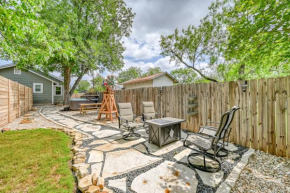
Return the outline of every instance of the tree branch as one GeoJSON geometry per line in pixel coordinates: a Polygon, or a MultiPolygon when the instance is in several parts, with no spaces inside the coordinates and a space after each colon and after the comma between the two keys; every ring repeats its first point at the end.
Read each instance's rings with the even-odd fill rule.
{"type": "Polygon", "coordinates": [[[182,58],[173,51],[171,51],[174,55],[175,56],[176,56],[180,61],[181,62],[186,66],[189,68],[190,68],[197,72],[199,75],[207,80],[209,80],[213,82],[218,82],[217,80],[209,77],[205,75],[199,70],[193,66],[188,65],[186,62],[184,62],[182,58]]]}
{"type": "Polygon", "coordinates": [[[74,92],[74,91],[83,77],[89,70],[89,68],[85,68],[81,73],[79,77],[78,75],[78,77],[71,89],[70,89],[69,93],[70,97],[74,92]]]}

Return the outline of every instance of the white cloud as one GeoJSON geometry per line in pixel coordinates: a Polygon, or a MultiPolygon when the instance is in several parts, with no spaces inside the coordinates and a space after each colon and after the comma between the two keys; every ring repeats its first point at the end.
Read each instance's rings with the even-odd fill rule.
{"type": "Polygon", "coordinates": [[[124,38],[124,42],[123,44],[126,49],[124,53],[122,54],[126,57],[134,58],[132,59],[135,60],[146,60],[159,56],[160,52],[160,49],[159,44],[156,44],[156,40],[158,43],[158,39],[156,38],[155,42],[152,37],[149,41],[148,43],[146,40],[142,40],[135,38],[124,38]]]}
{"type": "Polygon", "coordinates": [[[141,69],[143,73],[147,71],[149,67],[160,67],[162,71],[166,71],[169,72],[175,69],[184,66],[176,66],[174,62],[170,62],[170,61],[169,57],[163,57],[165,58],[161,58],[154,62],[135,61],[134,61],[126,59],[124,60],[125,64],[123,70],[125,70],[133,66],[133,67],[137,67],[141,68],[141,69]]]}
{"type": "Polygon", "coordinates": [[[137,14],[134,19],[131,36],[128,38],[124,38],[124,46],[127,50],[122,54],[126,57],[124,70],[132,66],[139,66],[144,72],[149,66],[152,67],[160,66],[165,71],[171,71],[177,68],[176,67],[175,63],[169,63],[169,57],[160,58],[161,49],[159,43],[161,35],[167,35],[173,33],[176,28],[180,29],[188,27],[191,24],[197,26],[202,18],[208,13],[208,7],[213,0],[183,0],[182,2],[174,0],[132,0],[125,0],[127,6],[132,8],[132,11],[137,14]]]}

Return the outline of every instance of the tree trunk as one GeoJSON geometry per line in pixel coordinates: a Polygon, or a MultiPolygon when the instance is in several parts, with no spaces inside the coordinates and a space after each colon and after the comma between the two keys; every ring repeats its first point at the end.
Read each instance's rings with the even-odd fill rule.
{"type": "Polygon", "coordinates": [[[245,65],[243,64],[242,64],[239,69],[239,80],[244,80],[245,69],[245,65]]]}
{"type": "Polygon", "coordinates": [[[84,70],[83,71],[79,77],[77,79],[69,92],[69,96],[71,96],[74,92],[74,91],[83,77],[88,71],[89,69],[88,68],[84,70]]]}
{"type": "Polygon", "coordinates": [[[68,105],[69,103],[70,95],[69,93],[70,89],[71,73],[71,68],[67,66],[64,66],[63,68],[64,84],[64,98],[63,105],[68,105]]]}

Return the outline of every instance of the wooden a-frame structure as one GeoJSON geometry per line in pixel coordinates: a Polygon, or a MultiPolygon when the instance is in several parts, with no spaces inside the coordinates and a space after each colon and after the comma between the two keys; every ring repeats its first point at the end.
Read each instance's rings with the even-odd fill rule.
{"type": "Polygon", "coordinates": [[[98,116],[98,120],[102,120],[101,119],[102,114],[106,114],[106,118],[110,120],[111,122],[113,119],[113,114],[115,113],[117,118],[118,114],[118,112],[115,101],[114,95],[114,91],[109,90],[105,92],[104,91],[102,103],[98,116]]]}

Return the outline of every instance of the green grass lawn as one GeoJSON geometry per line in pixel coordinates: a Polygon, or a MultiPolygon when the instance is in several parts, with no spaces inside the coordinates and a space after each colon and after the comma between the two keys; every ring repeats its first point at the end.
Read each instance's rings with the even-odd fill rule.
{"type": "Polygon", "coordinates": [[[39,129],[35,130],[11,131],[10,132],[0,133],[0,192],[38,192],[36,193],[45,192],[55,192],[59,193],[64,192],[73,192],[75,185],[74,178],[69,168],[69,162],[71,158],[70,145],[72,142],[69,136],[61,132],[48,129],[39,129]]]}

